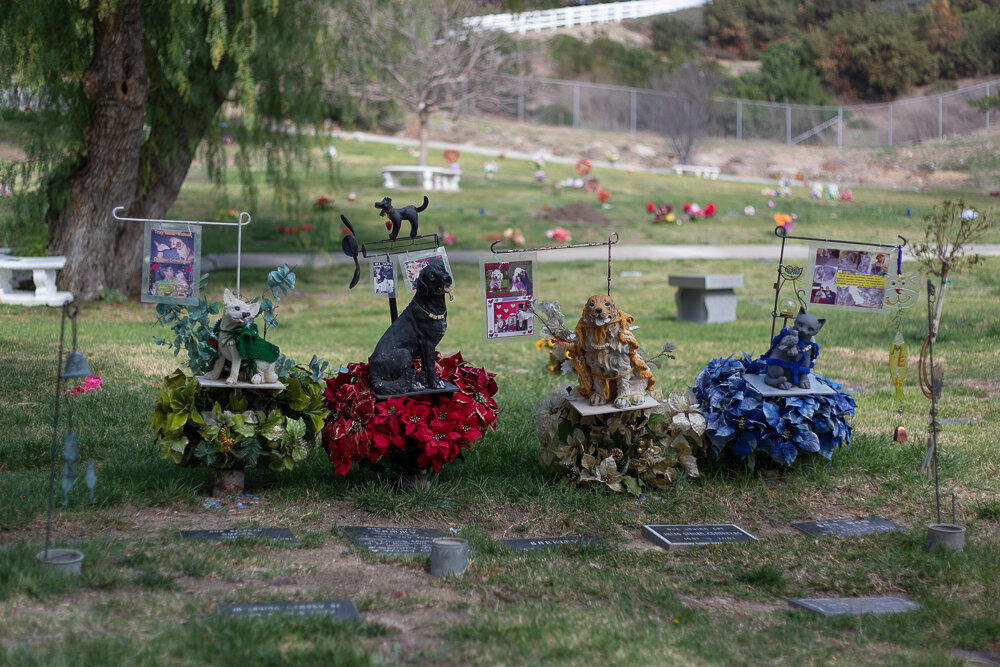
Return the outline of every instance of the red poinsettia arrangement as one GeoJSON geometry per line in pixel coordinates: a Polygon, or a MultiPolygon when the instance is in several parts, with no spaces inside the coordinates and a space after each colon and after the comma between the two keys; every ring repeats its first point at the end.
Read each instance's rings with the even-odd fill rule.
{"type": "MultiPolygon", "coordinates": [[[[436,370],[440,378],[458,386],[457,392],[397,397],[377,401],[371,387],[368,363],[356,363],[347,365],[347,371],[328,379],[325,394],[331,414],[323,430],[323,443],[338,474],[345,476],[354,463],[365,461],[408,472],[430,467],[437,473],[444,464],[452,462],[462,449],[467,449],[490,428],[496,430],[498,404],[493,398],[498,389],[494,374],[468,364],[459,353],[445,358],[436,353],[436,370]]],[[[413,361],[416,373],[420,373],[420,359],[413,361]]]]}

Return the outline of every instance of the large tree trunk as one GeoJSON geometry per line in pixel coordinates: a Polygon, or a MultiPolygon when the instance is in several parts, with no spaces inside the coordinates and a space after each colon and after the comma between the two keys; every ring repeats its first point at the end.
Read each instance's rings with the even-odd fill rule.
{"type": "Polygon", "coordinates": [[[95,299],[102,287],[115,287],[127,294],[138,294],[141,262],[142,224],[116,222],[110,213],[117,206],[126,206],[126,215],[135,214],[132,204],[139,190],[139,161],[147,99],[147,75],[139,0],[127,0],[107,18],[94,20],[95,48],[93,58],[83,78],[84,93],[92,108],[92,120],[86,131],[87,152],[69,179],[70,202],[60,210],[50,210],[49,219],[51,234],[50,252],[67,256],[67,262],[59,277],[59,285],[81,299],[95,299]]]}

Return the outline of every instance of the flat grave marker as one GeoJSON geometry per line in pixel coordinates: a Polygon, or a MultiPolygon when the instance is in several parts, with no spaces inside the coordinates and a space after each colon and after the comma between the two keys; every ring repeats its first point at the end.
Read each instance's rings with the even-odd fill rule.
{"type": "Polygon", "coordinates": [[[260,603],[227,605],[220,605],[216,608],[218,613],[233,616],[264,617],[272,614],[281,613],[299,616],[326,615],[338,620],[356,621],[361,622],[361,617],[353,602],[349,600],[340,600],[336,601],[260,603]]]}
{"type": "Polygon", "coordinates": [[[289,528],[267,528],[263,529],[223,529],[201,530],[182,530],[178,532],[181,539],[186,539],[233,542],[241,538],[248,539],[264,539],[296,546],[300,544],[289,528]]]}
{"type": "Polygon", "coordinates": [[[595,536],[577,536],[573,537],[547,537],[516,539],[502,540],[503,544],[516,551],[526,551],[549,548],[555,548],[573,544],[589,545],[602,543],[600,538],[595,536]]]}
{"type": "Polygon", "coordinates": [[[405,555],[430,554],[432,539],[447,536],[443,531],[436,529],[402,528],[398,527],[373,527],[356,526],[339,528],[352,539],[356,545],[367,548],[374,553],[384,555],[405,555]]]}
{"type": "Polygon", "coordinates": [[[643,535],[646,539],[668,550],[708,544],[758,542],[758,539],[735,524],[692,524],[688,525],[644,525],[642,529],[643,535]]]}
{"type": "Polygon", "coordinates": [[[791,526],[811,536],[818,537],[837,535],[843,537],[854,537],[886,532],[903,531],[904,527],[877,515],[873,515],[862,519],[850,518],[844,518],[816,521],[792,523],[791,526]]]}
{"type": "Polygon", "coordinates": [[[873,614],[877,615],[899,613],[911,611],[918,609],[919,605],[912,601],[901,597],[888,596],[884,597],[814,598],[803,598],[789,599],[790,605],[828,616],[873,614]]]}

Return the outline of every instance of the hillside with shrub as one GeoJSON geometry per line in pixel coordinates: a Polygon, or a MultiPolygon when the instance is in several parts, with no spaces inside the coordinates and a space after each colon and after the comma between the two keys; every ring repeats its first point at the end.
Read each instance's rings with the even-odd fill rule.
{"type": "Polygon", "coordinates": [[[891,0],[808,0],[717,0],[701,9],[684,11],[626,23],[627,27],[644,38],[639,44],[614,38],[611,28],[586,39],[564,32],[546,41],[551,76],[638,87],[652,87],[687,60],[698,60],[706,70],[737,71],[748,68],[719,66],[744,61],[760,61],[748,71],[723,77],[720,92],[737,97],[804,104],[886,102],[921,86],[933,85],[940,90],[954,87],[954,80],[972,77],[987,77],[1000,73],[1000,0],[891,0]]]}

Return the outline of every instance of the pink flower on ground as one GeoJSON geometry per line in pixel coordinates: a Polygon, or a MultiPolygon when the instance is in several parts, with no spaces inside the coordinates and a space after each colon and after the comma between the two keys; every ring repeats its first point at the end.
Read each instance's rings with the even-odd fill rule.
{"type": "Polygon", "coordinates": [[[570,231],[560,227],[551,229],[546,232],[546,236],[551,239],[558,242],[569,242],[571,238],[571,234],[570,231]]]}
{"type": "Polygon", "coordinates": [[[87,376],[81,384],[72,389],[68,389],[63,391],[64,394],[74,394],[85,393],[89,391],[102,389],[102,381],[100,377],[91,375],[92,376],[87,376]]]}

